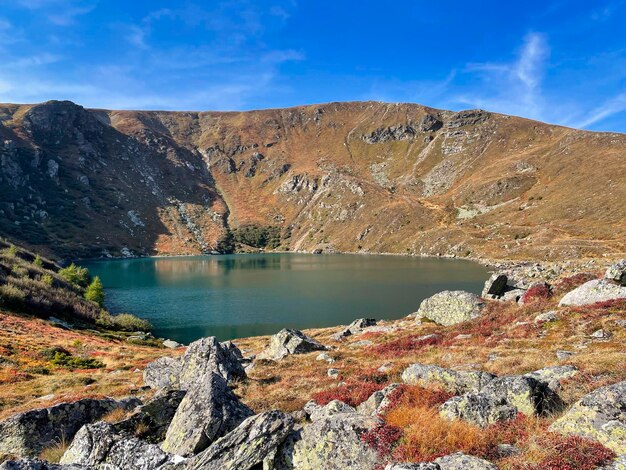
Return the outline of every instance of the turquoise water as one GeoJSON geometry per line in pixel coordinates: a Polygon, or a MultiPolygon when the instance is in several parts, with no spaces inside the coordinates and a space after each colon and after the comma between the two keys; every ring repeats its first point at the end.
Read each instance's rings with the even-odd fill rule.
{"type": "Polygon", "coordinates": [[[460,260],[414,258],[397,256],[284,254],[255,254],[115,260],[84,263],[94,275],[100,276],[106,290],[106,307],[114,313],[129,312],[147,319],[155,326],[155,336],[170,338],[186,344],[201,337],[215,336],[222,340],[258,335],[272,334],[284,327],[307,328],[346,324],[359,317],[391,319],[400,318],[416,310],[423,299],[439,291],[460,289],[479,293],[488,275],[486,268],[478,264],[460,260]]]}

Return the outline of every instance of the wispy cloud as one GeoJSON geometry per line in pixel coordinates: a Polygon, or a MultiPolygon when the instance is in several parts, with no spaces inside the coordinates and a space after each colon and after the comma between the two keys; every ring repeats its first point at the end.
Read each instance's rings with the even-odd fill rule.
{"type": "Polygon", "coordinates": [[[607,101],[600,106],[594,109],[584,118],[571,124],[575,127],[586,128],[616,114],[626,111],[626,93],[622,93],[607,101]]]}

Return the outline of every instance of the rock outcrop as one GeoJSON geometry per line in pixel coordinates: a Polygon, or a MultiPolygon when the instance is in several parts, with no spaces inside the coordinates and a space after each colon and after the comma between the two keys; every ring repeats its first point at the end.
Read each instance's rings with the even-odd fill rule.
{"type": "Polygon", "coordinates": [[[494,378],[482,388],[481,392],[494,399],[504,399],[508,405],[515,407],[517,411],[529,416],[542,415],[546,413],[557,411],[562,408],[563,403],[557,394],[548,387],[546,383],[537,380],[531,377],[521,376],[509,376],[494,378]]]}
{"type": "Polygon", "coordinates": [[[36,456],[45,448],[57,444],[63,439],[70,440],[84,424],[91,423],[99,419],[106,414],[118,408],[130,410],[142,403],[136,398],[117,400],[108,398],[102,399],[89,399],[89,398],[70,403],[61,403],[48,408],[38,409],[17,414],[0,423],[0,453],[11,454],[22,456],[36,456]]]}
{"type": "Polygon", "coordinates": [[[296,354],[303,354],[311,352],[328,350],[328,348],[317,341],[309,337],[300,331],[293,329],[284,329],[271,337],[269,346],[258,356],[259,358],[279,360],[289,355],[296,354]]]}
{"type": "Polygon", "coordinates": [[[189,390],[181,402],[167,430],[165,439],[162,445],[164,451],[174,454],[186,456],[195,454],[205,449],[213,442],[234,429],[245,419],[254,413],[239,400],[229,388],[223,377],[216,373],[212,373],[202,384],[197,384],[189,390]]]}
{"type": "Polygon", "coordinates": [[[587,282],[575,289],[567,293],[559,302],[559,306],[580,306],[589,305],[601,302],[620,299],[626,299],[626,287],[620,285],[612,281],[605,279],[593,280],[587,282]]]}
{"type": "Polygon", "coordinates": [[[484,427],[497,422],[509,420],[513,418],[517,415],[517,408],[508,403],[506,397],[495,397],[490,394],[480,393],[471,393],[460,396],[454,397],[444,403],[440,408],[440,415],[445,418],[451,420],[464,420],[478,426],[484,427]]]}
{"type": "Polygon", "coordinates": [[[581,436],[596,440],[619,455],[626,454],[626,381],[597,389],[585,396],[577,402],[560,418],[550,426],[550,431],[581,436]]]}
{"type": "Polygon", "coordinates": [[[177,389],[180,387],[179,380],[181,365],[180,359],[167,356],[163,356],[148,364],[145,369],[143,375],[145,385],[155,389],[177,389]]]}
{"type": "Polygon", "coordinates": [[[552,390],[556,392],[561,388],[561,381],[573,377],[578,373],[578,369],[574,366],[570,365],[566,365],[562,366],[555,366],[547,367],[524,375],[530,377],[544,383],[552,390]]]}
{"type": "Polygon", "coordinates": [[[87,467],[80,465],[66,465],[56,464],[38,459],[20,459],[16,460],[9,460],[0,464],[0,470],[88,470],[87,467]]]}
{"type": "Polygon", "coordinates": [[[283,442],[294,426],[294,421],[292,417],[279,411],[269,411],[248,418],[244,421],[234,430],[215,442],[207,449],[189,461],[186,468],[190,470],[250,470],[265,462],[272,462],[278,447],[283,442]]]}
{"type": "Polygon", "coordinates": [[[375,319],[367,318],[361,318],[354,321],[343,330],[333,335],[332,338],[338,341],[350,336],[355,335],[362,333],[364,329],[376,325],[377,321],[375,319]]]}
{"type": "Polygon", "coordinates": [[[479,316],[484,305],[480,298],[474,294],[463,291],[444,291],[424,300],[421,304],[417,313],[418,318],[425,317],[441,325],[447,326],[471,320],[479,316]]]}
{"type": "Polygon", "coordinates": [[[603,278],[614,281],[618,283],[623,286],[626,286],[626,259],[624,259],[608,267],[603,278]]]}
{"type": "Polygon", "coordinates": [[[403,371],[402,376],[402,380],[406,383],[412,385],[435,385],[440,386],[452,393],[459,394],[470,392],[477,392],[481,390],[490,382],[495,378],[495,375],[485,372],[479,371],[458,371],[431,365],[416,364],[412,364],[403,371]]]}
{"type": "Polygon", "coordinates": [[[376,416],[383,411],[389,404],[389,398],[392,392],[398,388],[401,384],[393,383],[381,390],[375,392],[364,402],[357,406],[357,411],[362,414],[376,416]]]}

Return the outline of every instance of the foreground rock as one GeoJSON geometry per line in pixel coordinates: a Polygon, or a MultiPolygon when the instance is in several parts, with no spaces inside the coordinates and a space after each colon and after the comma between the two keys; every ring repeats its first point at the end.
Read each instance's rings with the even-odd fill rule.
{"type": "Polygon", "coordinates": [[[309,337],[300,331],[293,329],[284,329],[271,337],[270,344],[266,350],[259,354],[259,358],[278,360],[292,354],[303,354],[315,351],[321,351],[328,350],[328,348],[315,340],[309,337]]]}
{"type": "Polygon", "coordinates": [[[94,422],[113,410],[120,408],[128,411],[141,404],[140,400],[133,398],[118,400],[106,399],[85,399],[70,403],[62,403],[51,407],[29,411],[15,415],[0,423],[0,453],[24,456],[37,456],[43,449],[58,444],[62,439],[71,440],[78,430],[85,424],[94,422]]]}
{"type": "Polygon", "coordinates": [[[483,393],[471,393],[452,398],[440,406],[440,415],[449,420],[463,420],[478,426],[483,427],[502,421],[513,419],[517,414],[517,408],[510,405],[505,397],[496,397],[483,393]]]}
{"type": "Polygon", "coordinates": [[[222,376],[213,372],[206,382],[191,389],[181,402],[167,430],[165,439],[162,445],[162,449],[167,452],[185,456],[195,454],[207,448],[211,443],[234,429],[245,419],[252,415],[252,411],[239,400],[229,388],[222,376]]]}
{"type": "Polygon", "coordinates": [[[607,270],[604,277],[609,280],[615,281],[623,286],[626,286],[626,259],[624,259],[610,266],[607,270]]]}
{"type": "Polygon", "coordinates": [[[189,461],[186,468],[201,470],[247,470],[255,468],[266,460],[271,460],[275,454],[278,446],[283,442],[294,426],[294,421],[292,417],[279,411],[269,411],[250,417],[244,421],[234,430],[214,443],[206,450],[189,461]]]}
{"type": "Polygon", "coordinates": [[[486,385],[495,378],[495,375],[486,372],[478,371],[458,371],[430,365],[416,364],[412,364],[402,373],[402,380],[409,385],[420,385],[424,386],[433,385],[440,386],[452,393],[457,394],[462,394],[468,392],[478,392],[486,385]]]}
{"type": "Polygon", "coordinates": [[[104,422],[99,422],[84,426],[79,431],[61,459],[61,464],[75,464],[82,465],[88,468],[100,468],[134,470],[150,470],[157,469],[161,470],[179,468],[178,464],[183,460],[176,456],[169,455],[154,444],[149,444],[137,438],[124,436],[117,433],[111,424],[104,422]]]}
{"type": "Polygon", "coordinates": [[[208,379],[213,372],[220,375],[228,382],[238,378],[242,378],[246,376],[245,372],[239,358],[241,354],[234,345],[221,345],[214,336],[195,341],[189,345],[184,355],[179,359],[168,357],[162,357],[147,365],[144,374],[144,383],[154,389],[174,389],[187,390],[196,384],[202,383],[208,379]]]}
{"type": "Polygon", "coordinates": [[[620,299],[626,299],[626,287],[620,285],[610,280],[602,279],[589,281],[566,294],[559,303],[559,306],[578,306],[589,305],[601,302],[620,299]]]}
{"type": "Polygon", "coordinates": [[[563,403],[559,396],[544,383],[537,380],[531,377],[521,376],[509,376],[496,378],[488,383],[482,390],[485,395],[495,400],[504,399],[508,405],[515,407],[517,411],[525,415],[530,416],[542,415],[562,409],[563,403]]]}
{"type": "Polygon", "coordinates": [[[463,291],[444,291],[424,300],[421,304],[417,313],[417,318],[424,317],[429,319],[440,325],[447,326],[471,320],[479,316],[484,305],[480,298],[474,294],[463,291]]]}
{"type": "Polygon", "coordinates": [[[585,396],[571,407],[564,415],[550,426],[550,431],[581,436],[596,440],[619,455],[626,454],[626,381],[609,386],[600,388],[585,396]]]}
{"type": "Polygon", "coordinates": [[[357,406],[357,411],[362,414],[376,416],[383,411],[389,404],[389,399],[392,392],[398,388],[401,385],[397,383],[392,383],[383,389],[375,392],[364,402],[357,406]]]}
{"type": "Polygon", "coordinates": [[[361,318],[354,321],[343,330],[331,336],[332,339],[339,341],[345,338],[350,336],[355,335],[362,333],[364,329],[370,327],[374,326],[378,323],[375,319],[365,318],[361,318]]]}
{"type": "Polygon", "coordinates": [[[485,460],[459,452],[454,454],[449,455],[439,458],[434,461],[439,467],[440,470],[498,470],[497,466],[485,460]]]}
{"type": "Polygon", "coordinates": [[[60,465],[37,459],[20,459],[18,460],[6,461],[0,465],[0,470],[87,470],[87,467],[80,465],[60,465]]]}
{"type": "Polygon", "coordinates": [[[573,377],[578,373],[578,369],[575,366],[569,365],[563,366],[553,366],[544,368],[524,375],[524,376],[533,378],[544,383],[552,390],[556,392],[561,388],[561,381],[573,377]]]}

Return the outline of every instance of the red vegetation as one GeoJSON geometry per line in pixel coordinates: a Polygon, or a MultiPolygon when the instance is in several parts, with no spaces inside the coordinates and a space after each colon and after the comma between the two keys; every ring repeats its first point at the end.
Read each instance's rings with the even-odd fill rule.
{"type": "Polygon", "coordinates": [[[524,304],[530,303],[538,300],[542,300],[549,299],[552,295],[551,289],[547,284],[543,283],[533,284],[522,296],[521,299],[521,303],[524,304]]]}
{"type": "Polygon", "coordinates": [[[564,293],[572,290],[587,282],[592,280],[597,279],[598,276],[592,273],[581,273],[560,279],[555,285],[555,290],[561,293],[564,293]]]}
{"type": "Polygon", "coordinates": [[[441,335],[434,334],[423,336],[413,335],[407,336],[391,341],[370,347],[370,351],[374,354],[384,357],[395,357],[417,352],[429,346],[440,344],[443,339],[441,335]]]}
{"type": "Polygon", "coordinates": [[[361,440],[370,447],[375,450],[380,458],[384,458],[389,456],[403,434],[401,429],[396,426],[384,424],[380,424],[361,435],[361,440]]]}
{"type": "Polygon", "coordinates": [[[387,398],[389,403],[385,411],[390,411],[401,405],[411,407],[425,407],[430,408],[439,406],[454,396],[453,394],[441,389],[429,388],[425,388],[418,386],[409,386],[404,384],[399,386],[389,394],[387,398]]]}
{"type": "Polygon", "coordinates": [[[389,382],[389,378],[387,374],[379,372],[375,369],[368,369],[353,377],[347,379],[345,384],[329,390],[314,393],[312,397],[314,401],[320,405],[325,405],[334,400],[339,400],[351,406],[355,407],[367,400],[371,394],[384,388],[389,382]]]}

